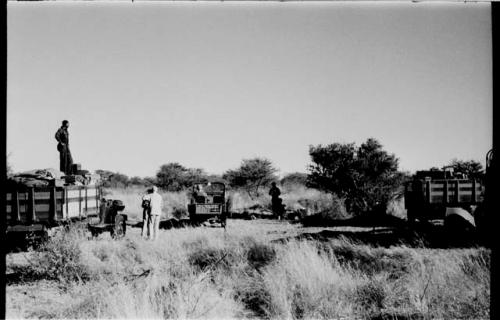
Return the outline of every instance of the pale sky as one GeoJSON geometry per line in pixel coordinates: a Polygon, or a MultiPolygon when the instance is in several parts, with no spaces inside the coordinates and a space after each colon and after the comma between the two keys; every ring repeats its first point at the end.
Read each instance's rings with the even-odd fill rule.
{"type": "Polygon", "coordinates": [[[296,171],[305,172],[310,161],[308,146],[335,142],[360,144],[371,136],[378,139],[386,150],[400,158],[400,169],[411,171],[444,165],[454,158],[482,161],[492,144],[492,72],[490,3],[462,3],[322,3],[260,2],[253,3],[217,2],[210,3],[190,2],[105,3],[87,2],[8,2],[7,146],[10,163],[16,171],[59,166],[54,134],[64,118],[70,121],[70,147],[75,161],[85,169],[106,169],[134,176],[153,176],[163,163],[178,162],[187,167],[203,168],[210,173],[219,173],[238,167],[243,158],[264,157],[270,159],[282,174],[296,171]]]}

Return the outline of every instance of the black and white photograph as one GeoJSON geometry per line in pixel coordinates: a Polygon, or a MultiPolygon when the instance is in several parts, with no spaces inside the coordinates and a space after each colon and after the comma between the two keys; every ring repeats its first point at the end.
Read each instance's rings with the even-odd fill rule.
{"type": "Polygon", "coordinates": [[[2,205],[5,228],[1,230],[5,255],[5,319],[490,319],[495,203],[493,169],[493,74],[495,7],[490,1],[424,1],[192,0],[6,1],[6,178],[2,205]]]}

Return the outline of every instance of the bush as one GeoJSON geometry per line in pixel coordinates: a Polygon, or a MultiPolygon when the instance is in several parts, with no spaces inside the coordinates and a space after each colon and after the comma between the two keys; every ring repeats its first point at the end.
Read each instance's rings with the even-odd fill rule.
{"type": "Polygon", "coordinates": [[[308,178],[308,182],[310,186],[333,193],[344,199],[348,211],[357,214],[369,211],[380,211],[385,213],[389,201],[393,199],[403,182],[405,175],[398,171],[398,160],[394,154],[388,154],[377,140],[371,138],[357,148],[354,143],[346,144],[335,143],[325,146],[310,146],[309,152],[313,164],[309,168],[310,173],[308,178]]]}
{"type": "Polygon", "coordinates": [[[92,274],[82,260],[82,252],[79,245],[82,240],[86,240],[85,229],[75,226],[54,236],[40,247],[39,251],[37,251],[27,272],[41,279],[53,280],[57,280],[63,283],[70,283],[76,281],[81,283],[92,279],[92,274]]]}
{"type": "Polygon", "coordinates": [[[276,251],[272,246],[265,244],[252,241],[249,247],[247,255],[248,264],[253,268],[259,270],[264,267],[268,265],[274,261],[276,257],[276,251]]]}
{"type": "Polygon", "coordinates": [[[256,317],[263,319],[269,318],[269,311],[272,307],[271,302],[271,295],[266,286],[263,278],[261,274],[254,270],[240,275],[234,283],[235,296],[234,299],[242,304],[246,309],[251,311],[256,317]]]}
{"type": "Polygon", "coordinates": [[[226,171],[223,175],[223,179],[227,180],[231,187],[244,189],[248,194],[252,200],[255,198],[260,196],[260,189],[265,186],[270,184],[272,182],[277,180],[275,174],[277,170],[272,164],[270,160],[261,158],[256,158],[252,159],[244,159],[241,165],[238,169],[226,171]]]}
{"type": "Polygon", "coordinates": [[[95,170],[95,172],[101,176],[102,181],[102,185],[107,188],[124,188],[129,186],[130,182],[129,178],[127,175],[119,173],[120,172],[114,172],[107,170],[95,170]]]}
{"type": "Polygon", "coordinates": [[[371,278],[367,282],[359,284],[356,289],[356,302],[362,313],[369,315],[374,315],[379,314],[381,310],[384,306],[384,302],[386,298],[387,294],[384,285],[383,281],[377,279],[371,278]]]}
{"type": "Polygon", "coordinates": [[[178,163],[169,163],[161,166],[156,175],[156,182],[163,190],[168,191],[172,191],[176,192],[181,191],[189,187],[198,182],[201,183],[208,181],[208,176],[204,170],[199,168],[187,168],[178,163]]]}
{"type": "Polygon", "coordinates": [[[198,248],[189,254],[188,259],[189,263],[194,266],[201,270],[205,270],[209,268],[222,266],[229,267],[228,262],[224,259],[228,256],[229,252],[223,249],[213,248],[198,248]]]}
{"type": "Polygon", "coordinates": [[[285,190],[289,191],[299,187],[306,187],[307,183],[307,179],[308,175],[306,173],[294,172],[296,173],[291,173],[284,176],[280,181],[280,183],[284,189],[285,190]]]}

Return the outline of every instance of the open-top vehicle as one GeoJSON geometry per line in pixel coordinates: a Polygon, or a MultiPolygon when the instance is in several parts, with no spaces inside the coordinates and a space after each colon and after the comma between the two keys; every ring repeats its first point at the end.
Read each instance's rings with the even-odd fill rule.
{"type": "Polygon", "coordinates": [[[188,205],[188,211],[191,222],[195,224],[200,224],[204,222],[219,223],[225,228],[227,216],[226,193],[225,183],[217,182],[206,183],[198,183],[192,186],[190,203],[188,205]]]}
{"type": "Polygon", "coordinates": [[[111,237],[116,238],[123,237],[126,232],[126,227],[127,215],[119,212],[123,211],[125,207],[122,201],[118,200],[106,199],[102,198],[98,217],[89,219],[88,224],[88,228],[91,233],[95,237],[104,232],[110,232],[111,237]]]}

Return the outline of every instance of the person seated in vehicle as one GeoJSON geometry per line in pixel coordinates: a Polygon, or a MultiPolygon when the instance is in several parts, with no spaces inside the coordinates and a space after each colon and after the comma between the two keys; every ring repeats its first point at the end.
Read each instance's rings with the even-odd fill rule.
{"type": "Polygon", "coordinates": [[[200,184],[196,184],[193,189],[191,202],[194,203],[204,203],[206,202],[207,194],[203,189],[203,186],[200,184]]]}

